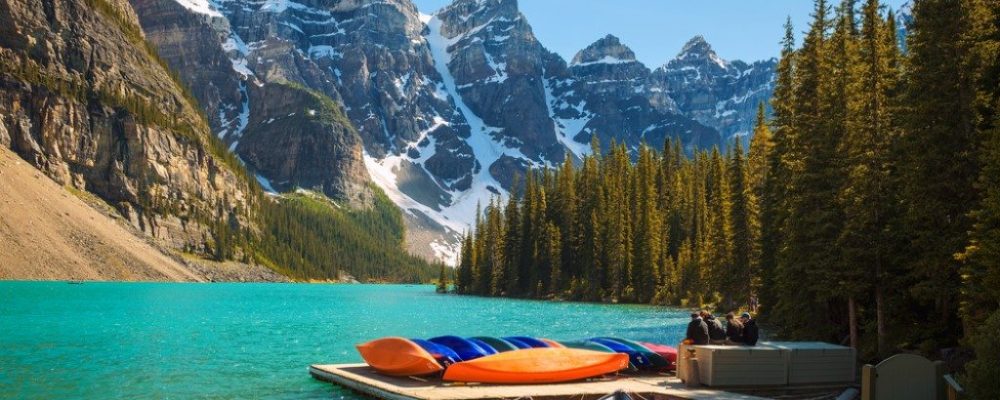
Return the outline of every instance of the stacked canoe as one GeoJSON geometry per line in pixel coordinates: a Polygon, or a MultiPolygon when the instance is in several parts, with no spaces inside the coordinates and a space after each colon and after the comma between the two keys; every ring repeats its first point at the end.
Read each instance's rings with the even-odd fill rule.
{"type": "Polygon", "coordinates": [[[397,376],[416,376],[442,374],[445,381],[506,384],[547,383],[574,381],[625,371],[662,371],[673,370],[676,364],[676,350],[672,347],[617,338],[603,337],[577,341],[558,342],[550,339],[523,336],[497,337],[477,337],[441,336],[425,340],[391,337],[374,340],[357,346],[358,351],[369,365],[382,374],[397,376]]]}

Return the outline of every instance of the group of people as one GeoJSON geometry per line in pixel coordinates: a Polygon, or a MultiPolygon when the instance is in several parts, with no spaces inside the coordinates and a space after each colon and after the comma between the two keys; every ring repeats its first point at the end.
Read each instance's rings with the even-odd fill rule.
{"type": "Polygon", "coordinates": [[[738,319],[732,311],[726,315],[726,327],[724,328],[719,320],[709,312],[703,310],[691,314],[692,319],[687,328],[685,343],[700,345],[712,344],[729,345],[742,345],[755,346],[759,339],[759,330],[755,319],[751,318],[750,313],[744,311],[738,319]]]}

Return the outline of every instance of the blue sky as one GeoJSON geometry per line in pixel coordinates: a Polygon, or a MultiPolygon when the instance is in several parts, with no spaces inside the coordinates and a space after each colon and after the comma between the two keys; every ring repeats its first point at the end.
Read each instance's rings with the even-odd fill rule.
{"type": "MultiPolygon", "coordinates": [[[[519,7],[532,26],[535,34],[547,48],[569,59],[578,51],[608,33],[616,35],[636,53],[637,58],[652,69],[675,57],[685,42],[695,35],[703,35],[722,59],[752,61],[778,56],[785,17],[791,16],[798,38],[806,28],[813,5],[810,0],[712,0],[708,1],[682,0],[519,0],[519,7]]],[[[452,0],[413,0],[421,12],[430,14],[448,3],[452,0]]],[[[906,0],[883,0],[886,4],[897,10],[906,0]]]]}

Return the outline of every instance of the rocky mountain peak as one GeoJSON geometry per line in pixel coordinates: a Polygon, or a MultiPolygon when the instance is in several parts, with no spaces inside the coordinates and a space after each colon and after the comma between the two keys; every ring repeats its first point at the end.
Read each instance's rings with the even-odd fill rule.
{"type": "Polygon", "coordinates": [[[484,27],[494,22],[508,23],[522,19],[518,7],[517,0],[458,0],[450,5],[443,8],[436,13],[437,17],[446,22],[442,27],[442,34],[446,37],[451,38],[459,34],[466,33],[479,27],[484,27]]]}
{"type": "Polygon", "coordinates": [[[702,35],[697,35],[688,41],[682,48],[680,52],[675,59],[670,62],[670,64],[681,63],[688,65],[710,65],[714,64],[720,68],[725,69],[728,67],[728,63],[717,55],[711,46],[702,35]]]}
{"type": "Polygon", "coordinates": [[[614,35],[608,34],[577,53],[571,61],[571,66],[595,63],[613,63],[632,62],[636,60],[634,52],[628,47],[621,43],[620,39],[614,35]]]}

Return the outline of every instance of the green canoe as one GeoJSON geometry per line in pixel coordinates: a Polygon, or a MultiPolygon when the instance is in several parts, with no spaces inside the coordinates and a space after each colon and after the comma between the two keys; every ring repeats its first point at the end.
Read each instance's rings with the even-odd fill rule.
{"type": "Polygon", "coordinates": [[[498,352],[504,352],[513,350],[517,350],[518,348],[509,342],[500,338],[494,337],[478,336],[480,337],[473,337],[473,338],[481,341],[491,346],[498,352]]]}

